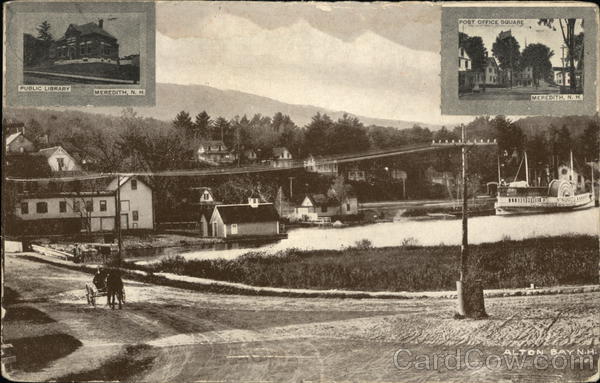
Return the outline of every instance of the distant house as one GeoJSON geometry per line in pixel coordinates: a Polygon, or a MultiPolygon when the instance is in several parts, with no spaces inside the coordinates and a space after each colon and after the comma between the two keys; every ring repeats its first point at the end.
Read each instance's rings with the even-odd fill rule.
{"type": "Polygon", "coordinates": [[[425,176],[428,181],[434,184],[437,184],[445,186],[451,185],[455,183],[456,179],[453,173],[448,171],[441,172],[436,170],[430,166],[425,172],[425,176]]]}
{"type": "Polygon", "coordinates": [[[313,221],[325,217],[330,217],[346,215],[354,215],[358,214],[358,199],[352,195],[348,195],[339,197],[323,194],[306,194],[299,206],[295,210],[295,217],[298,219],[308,221],[313,221]]]}
{"type": "Polygon", "coordinates": [[[311,153],[304,161],[304,166],[305,170],[309,172],[313,172],[326,175],[338,175],[338,165],[337,161],[318,156],[313,156],[311,153]]]}
{"type": "MultiPolygon", "coordinates": [[[[117,180],[113,179],[103,190],[68,191],[64,192],[35,192],[18,194],[15,215],[21,232],[31,234],[64,234],[82,231],[103,232],[115,230],[117,191],[117,180]]],[[[121,230],[154,229],[153,197],[152,190],[148,185],[134,177],[122,177],[119,182],[121,206],[121,230]]]]}
{"type": "Polygon", "coordinates": [[[483,79],[486,85],[498,85],[500,82],[500,69],[496,61],[493,57],[486,57],[484,65],[484,75],[483,79]]]}
{"type": "Polygon", "coordinates": [[[223,141],[217,140],[210,140],[201,142],[197,151],[197,156],[198,160],[218,164],[233,163],[235,160],[235,156],[228,150],[223,141]]]}
{"type": "Polygon", "coordinates": [[[6,153],[30,153],[36,151],[35,144],[29,139],[21,131],[9,135],[6,139],[6,153]]]}
{"type": "Polygon", "coordinates": [[[199,213],[206,212],[212,212],[214,206],[221,203],[215,197],[213,190],[209,187],[194,187],[190,189],[192,193],[191,198],[191,204],[194,210],[199,209],[199,213]]]}
{"type": "MultiPolygon", "coordinates": [[[[553,67],[553,77],[554,83],[558,85],[567,87],[571,85],[571,74],[570,67],[553,67]]],[[[576,70],[575,75],[577,82],[580,83],[581,79],[581,70],[576,70]]]]}
{"type": "Polygon", "coordinates": [[[81,25],[70,24],[62,37],[52,44],[49,55],[55,64],[94,63],[103,63],[118,64],[119,56],[119,46],[117,38],[104,29],[104,22],[101,18],[97,23],[92,22],[81,25]]]}
{"type": "Polygon", "coordinates": [[[273,160],[272,162],[273,166],[278,168],[285,167],[291,167],[293,160],[291,152],[287,148],[283,147],[276,147],[272,149],[272,156],[273,160]]]}
{"type": "Polygon", "coordinates": [[[366,181],[367,179],[367,171],[356,168],[352,168],[347,171],[347,179],[350,181],[366,181]]]}
{"type": "Polygon", "coordinates": [[[279,222],[280,218],[273,204],[271,203],[259,203],[258,199],[254,198],[250,198],[248,204],[216,205],[211,216],[209,223],[211,227],[206,230],[214,237],[227,238],[249,236],[271,236],[279,234],[279,222]]]}
{"type": "Polygon", "coordinates": [[[78,171],[82,169],[75,159],[60,146],[55,146],[49,148],[41,149],[38,153],[46,157],[49,165],[53,172],[78,171]]]}

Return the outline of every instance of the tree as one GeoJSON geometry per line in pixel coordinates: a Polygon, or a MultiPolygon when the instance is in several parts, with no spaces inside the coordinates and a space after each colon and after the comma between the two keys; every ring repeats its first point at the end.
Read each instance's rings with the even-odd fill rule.
{"type": "Polygon", "coordinates": [[[211,138],[214,140],[223,140],[226,146],[232,145],[232,142],[228,142],[228,134],[231,129],[231,125],[226,119],[222,117],[218,117],[215,121],[212,126],[212,131],[211,138]]]}
{"type": "Polygon", "coordinates": [[[173,121],[173,126],[177,131],[183,135],[188,138],[192,138],[194,135],[193,129],[194,125],[193,124],[189,113],[185,111],[182,111],[178,113],[173,121]]]}
{"type": "Polygon", "coordinates": [[[522,69],[530,65],[533,70],[533,79],[536,84],[539,84],[539,80],[551,78],[552,74],[552,64],[550,60],[554,53],[548,46],[540,43],[527,45],[523,51],[520,65],[522,69]]]}
{"type": "MultiPolygon", "coordinates": [[[[570,83],[570,88],[573,92],[577,89],[577,85],[575,69],[576,49],[576,45],[577,35],[575,34],[575,30],[577,19],[573,18],[562,19],[546,18],[538,19],[538,25],[543,25],[555,31],[556,31],[555,22],[557,19],[559,24],[564,43],[567,48],[567,59],[569,62],[569,71],[571,80],[570,83]]],[[[581,19],[581,26],[583,29],[583,19],[581,19]]]]}
{"type": "Polygon", "coordinates": [[[49,43],[53,41],[54,41],[54,39],[50,31],[51,27],[50,23],[46,20],[43,21],[43,22],[36,27],[36,29],[38,33],[38,39],[42,40],[45,42],[49,43]]]}
{"type": "Polygon", "coordinates": [[[333,122],[327,114],[323,114],[317,113],[312,119],[310,124],[306,126],[304,140],[307,153],[317,155],[321,155],[326,153],[328,148],[327,143],[327,138],[331,129],[333,128],[333,122]]]}
{"type": "Polygon", "coordinates": [[[211,127],[212,121],[206,111],[202,111],[202,112],[196,115],[195,120],[193,124],[193,130],[196,138],[201,138],[206,139],[210,138],[211,134],[211,127]]]}
{"type": "Polygon", "coordinates": [[[518,42],[512,35],[505,37],[504,38],[502,33],[497,36],[495,43],[493,43],[492,50],[493,55],[498,59],[499,65],[502,69],[510,69],[517,68],[519,64],[520,56],[520,46],[518,42]]]}
{"type": "Polygon", "coordinates": [[[495,131],[498,143],[498,149],[502,154],[505,150],[509,156],[514,150],[520,151],[522,150],[525,142],[525,136],[520,128],[510,120],[502,116],[497,116],[489,122],[491,126],[495,131]]]}
{"type": "Polygon", "coordinates": [[[600,141],[600,125],[599,120],[597,115],[593,120],[589,122],[582,135],[580,138],[580,147],[582,152],[581,155],[586,161],[596,161],[599,159],[600,141]]]}
{"type": "Polygon", "coordinates": [[[344,114],[333,126],[326,138],[327,144],[327,154],[334,154],[352,152],[360,152],[368,149],[370,144],[366,131],[362,123],[355,117],[344,114]]]}
{"type": "Polygon", "coordinates": [[[472,69],[478,71],[483,70],[485,65],[485,58],[487,55],[487,50],[484,45],[482,38],[478,36],[469,36],[465,33],[459,32],[459,46],[464,48],[466,52],[472,61],[472,69]]]}

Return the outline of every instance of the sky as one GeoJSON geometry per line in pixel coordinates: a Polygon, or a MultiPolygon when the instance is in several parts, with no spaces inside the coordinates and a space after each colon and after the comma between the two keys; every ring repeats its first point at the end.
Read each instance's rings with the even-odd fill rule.
{"type": "Polygon", "coordinates": [[[432,4],[348,3],[319,4],[315,3],[264,3],[162,2],[157,5],[157,53],[156,64],[157,82],[181,84],[198,84],[247,92],[294,104],[308,104],[370,117],[416,121],[435,124],[449,124],[470,120],[463,117],[442,117],[440,111],[440,7],[432,4]]]}
{"type": "Polygon", "coordinates": [[[119,56],[122,57],[132,54],[140,54],[140,15],[135,13],[31,13],[21,14],[22,19],[19,21],[23,28],[23,33],[27,33],[37,37],[38,33],[36,27],[45,20],[49,22],[51,26],[50,31],[54,38],[58,39],[63,36],[70,24],[82,25],[91,22],[98,23],[98,19],[104,19],[103,28],[108,32],[118,39],[119,49],[119,56]]]}
{"type": "MultiPolygon", "coordinates": [[[[481,36],[490,57],[492,54],[492,47],[498,35],[501,31],[511,30],[511,35],[519,42],[521,52],[526,44],[541,43],[549,47],[555,54],[550,58],[553,66],[558,67],[562,66],[561,61],[562,54],[561,47],[564,43],[559,24],[555,24],[556,31],[542,25],[538,25],[538,19],[521,19],[523,25],[499,26],[459,23],[459,31],[463,32],[471,36],[481,36]]],[[[576,24],[575,33],[577,34],[582,31],[581,20],[577,20],[576,24]]],[[[565,49],[565,57],[567,52],[565,49]]]]}

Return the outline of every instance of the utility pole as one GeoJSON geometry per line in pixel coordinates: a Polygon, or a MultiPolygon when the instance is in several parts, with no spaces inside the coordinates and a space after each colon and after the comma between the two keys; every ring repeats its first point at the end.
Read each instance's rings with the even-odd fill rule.
{"type": "Polygon", "coordinates": [[[120,174],[117,174],[117,179],[116,202],[116,208],[115,206],[116,218],[117,237],[118,245],[118,251],[117,266],[120,267],[122,258],[122,244],[121,221],[121,213],[120,215],[121,210],[120,181],[120,174]]]}
{"type": "Polygon", "coordinates": [[[290,186],[290,190],[289,195],[290,193],[290,202],[293,196],[293,181],[295,177],[288,177],[289,179],[290,186]]]}
{"type": "Polygon", "coordinates": [[[443,141],[433,141],[432,146],[461,147],[463,192],[462,211],[462,235],[460,265],[460,279],[457,283],[457,310],[460,317],[482,317],[486,316],[483,298],[483,290],[479,282],[469,273],[468,260],[469,256],[468,241],[468,200],[467,196],[468,192],[467,173],[467,147],[497,145],[496,140],[491,141],[477,140],[471,141],[466,139],[466,129],[463,123],[461,126],[461,140],[448,142],[448,140],[443,141]]]}
{"type": "Polygon", "coordinates": [[[565,68],[565,55],[564,51],[567,47],[563,44],[561,46],[561,55],[562,53],[561,62],[561,68],[562,84],[560,84],[564,87],[566,87],[565,68]]]}

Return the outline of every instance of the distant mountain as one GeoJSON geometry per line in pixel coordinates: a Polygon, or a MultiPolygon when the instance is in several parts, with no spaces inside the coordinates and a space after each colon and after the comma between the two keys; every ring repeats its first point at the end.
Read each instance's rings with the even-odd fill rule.
{"type": "MultiPolygon", "coordinates": [[[[168,121],[172,120],[178,112],[185,110],[193,116],[204,110],[213,118],[220,116],[228,119],[246,114],[250,118],[257,113],[267,116],[272,116],[277,112],[289,115],[298,126],[303,126],[309,123],[312,117],[318,112],[328,114],[332,119],[337,120],[346,112],[340,111],[334,111],[311,105],[298,105],[281,102],[270,98],[232,90],[224,90],[202,85],[182,85],[158,83],[156,87],[157,98],[155,107],[141,108],[135,108],[139,115],[168,121]]],[[[409,121],[371,118],[347,113],[359,118],[365,126],[374,125],[393,127],[401,129],[410,128],[415,124],[435,130],[442,126],[409,121]]],[[[115,115],[120,115],[122,107],[96,107],[93,112],[115,115]]]]}
{"type": "Polygon", "coordinates": [[[562,116],[558,117],[546,116],[536,116],[534,117],[524,117],[514,122],[522,129],[524,133],[530,136],[534,136],[538,132],[542,132],[547,130],[552,126],[559,129],[563,126],[566,126],[569,130],[572,136],[580,136],[594,117],[590,116],[562,116]]]}

